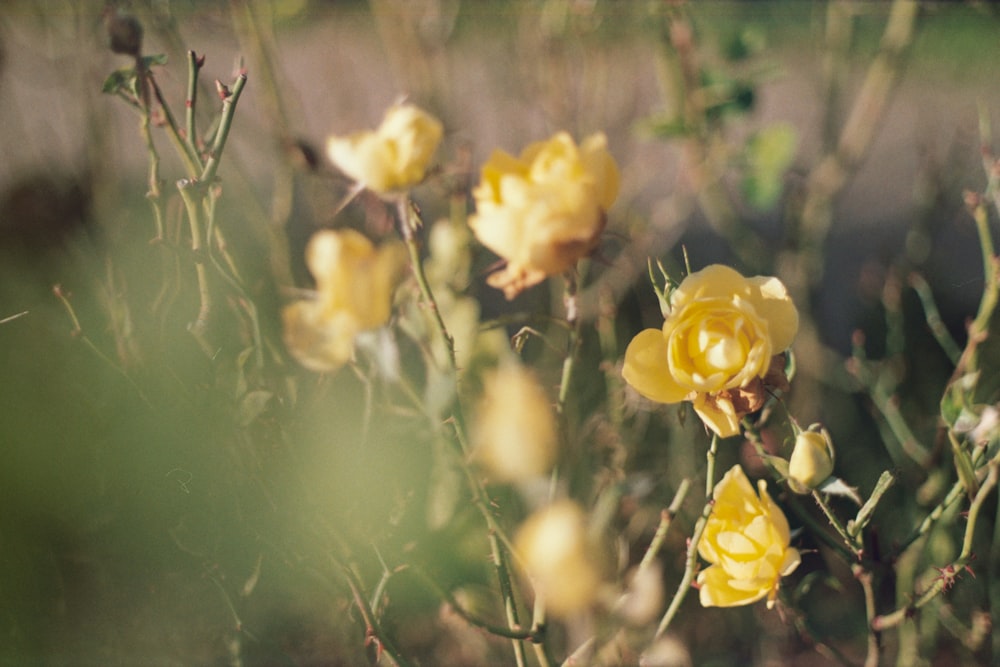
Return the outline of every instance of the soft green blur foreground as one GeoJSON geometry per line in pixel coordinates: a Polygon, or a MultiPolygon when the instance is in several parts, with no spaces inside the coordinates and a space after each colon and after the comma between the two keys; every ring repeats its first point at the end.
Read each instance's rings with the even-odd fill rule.
{"type": "MultiPolygon", "coordinates": [[[[543,2],[243,0],[216,2],[138,1],[121,6],[145,26],[144,55],[167,54],[154,73],[173,112],[184,122],[188,48],[206,57],[196,109],[199,130],[209,130],[220,106],[212,80],[231,85],[240,66],[248,75],[218,173],[222,187],[214,215],[242,283],[239,291],[216,280],[208,350],[189,332],[201,305],[185,210],[176,186],[185,169],[160,122],[150,129],[159,154],[164,240],[157,242],[140,114],[101,89],[108,75],[133,61],[107,49],[101,3],[48,0],[0,6],[0,589],[0,665],[392,665],[365,623],[370,612],[406,665],[516,665],[512,642],[470,625],[445,604],[444,591],[491,625],[505,625],[485,524],[452,449],[421,409],[446,411],[454,384],[428,369],[434,329],[406,329],[421,294],[410,282],[400,291],[394,337],[412,396],[381,377],[372,357],[324,376],[298,367],[282,345],[280,308],[310,283],[301,253],[312,231],[342,224],[392,236],[392,211],[370,196],[333,215],[351,185],[324,163],[325,136],[376,125],[384,109],[403,93],[444,121],[443,171],[413,192],[425,223],[465,214],[467,190],[495,146],[512,152],[563,129],[578,137],[603,130],[623,176],[599,251],[580,268],[581,335],[566,404],[560,487],[582,503],[608,535],[609,591],[641,560],[661,517],[685,479],[693,486],[660,550],[663,608],[623,631],[621,646],[592,664],[637,664],[685,570],[685,542],[704,505],[706,435],[693,411],[641,402],[620,380],[621,354],[636,331],[663,323],[645,261],[658,259],[675,279],[684,275],[684,247],[692,269],[723,262],[746,274],[781,275],[795,298],[803,324],[788,404],[802,426],[822,421],[837,447],[835,474],[866,498],[886,469],[896,476],[864,536],[872,605],[886,615],[933,585],[930,568],[956,562],[966,537],[964,491],[903,555],[896,552],[961,478],[942,422],[941,402],[956,365],[939,341],[950,335],[962,350],[984,288],[980,241],[964,193],[988,190],[980,145],[1000,151],[1000,8],[986,2],[922,3],[910,41],[887,61],[894,82],[827,203],[828,225],[816,234],[797,222],[822,159],[831,155],[880,48],[889,2],[637,2],[549,0],[543,2]],[[702,114],[693,122],[663,15],[677,10],[692,25],[702,114]],[[926,296],[932,293],[942,322],[936,338],[929,325],[926,296]]],[[[694,590],[646,665],[860,665],[876,651],[885,665],[992,664],[1000,660],[1000,640],[988,624],[1000,605],[1000,534],[995,491],[979,512],[968,570],[911,619],[883,631],[872,649],[864,593],[848,562],[813,530],[833,532],[815,504],[772,480],[769,488],[788,513],[803,565],[782,583],[782,608],[702,609],[694,590]]],[[[476,246],[466,295],[480,302],[480,321],[511,336],[531,327],[520,352],[556,403],[567,338],[559,276],[508,303],[483,281],[495,258],[476,246]]],[[[550,623],[547,647],[558,664],[593,634],[603,642],[619,631],[611,613],[550,623]]],[[[548,487],[526,493],[514,486],[490,486],[497,522],[511,535],[548,487]]],[[[998,370],[992,322],[987,322],[974,394],[977,408],[996,406],[998,370]]],[[[717,472],[740,462],[755,479],[769,476],[752,445],[739,436],[719,443],[717,472]]],[[[468,408],[480,389],[482,357],[474,357],[458,390],[468,408]]],[[[778,428],[761,436],[767,452],[788,458],[791,440],[778,428]]],[[[531,624],[530,590],[512,564],[522,624],[531,624]]],[[[830,504],[848,520],[858,511],[849,499],[834,496],[830,504]]],[[[998,211],[988,202],[988,226],[995,234],[998,211]]],[[[527,649],[527,665],[547,659],[527,649]]]]}

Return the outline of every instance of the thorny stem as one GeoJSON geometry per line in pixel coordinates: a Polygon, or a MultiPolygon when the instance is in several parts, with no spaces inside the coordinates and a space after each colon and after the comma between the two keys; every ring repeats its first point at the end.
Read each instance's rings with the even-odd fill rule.
{"type": "MultiPolygon", "coordinates": [[[[458,462],[466,477],[476,506],[485,519],[491,557],[496,571],[508,627],[512,629],[521,628],[507,561],[499,536],[502,531],[490,509],[491,502],[488,493],[479,480],[472,474],[466,462],[468,451],[465,429],[465,422],[460,402],[456,402],[451,421],[462,456],[458,462]]],[[[417,281],[423,302],[432,312],[434,322],[445,344],[450,370],[457,380],[457,365],[453,339],[442,317],[424,270],[417,241],[414,234],[415,225],[419,222],[419,215],[407,197],[402,195],[396,202],[401,235],[408,250],[412,271],[417,281]]],[[[516,664],[520,667],[525,667],[526,661],[524,646],[519,638],[511,638],[516,664]]],[[[436,416],[428,416],[436,429],[436,416]]]]}
{"type": "Polygon", "coordinates": [[[364,597],[360,582],[352,569],[345,565],[339,564],[350,589],[356,605],[366,625],[366,643],[375,642],[379,653],[383,653],[398,667],[409,667],[410,663],[404,659],[390,638],[381,628],[371,608],[364,597]]]}
{"type": "Polygon", "coordinates": [[[689,478],[684,478],[679,485],[671,503],[666,509],[662,511],[660,521],[654,536],[636,571],[641,571],[650,566],[657,556],[660,549],[673,520],[679,511],[690,488],[690,482],[689,478]]]}
{"type": "Polygon", "coordinates": [[[457,373],[457,363],[453,337],[448,330],[432,291],[421,261],[419,245],[414,234],[414,230],[417,225],[414,221],[419,221],[419,216],[407,196],[401,196],[396,202],[402,236],[408,250],[412,270],[418,284],[425,307],[431,311],[432,317],[440,335],[445,345],[451,372],[457,373]]]}
{"type": "Polygon", "coordinates": [[[888,614],[878,616],[871,620],[871,628],[877,632],[898,625],[907,618],[912,617],[915,613],[938,595],[952,586],[974,556],[972,549],[979,512],[983,504],[996,485],[1000,476],[1000,454],[988,462],[986,477],[972,501],[967,512],[966,526],[961,551],[957,559],[943,568],[936,568],[941,574],[926,591],[910,603],[888,614]]]}
{"type": "Polygon", "coordinates": [[[840,520],[832,511],[826,498],[818,490],[812,490],[812,497],[823,512],[840,537],[843,539],[847,546],[854,554],[856,558],[860,560],[863,554],[863,546],[859,537],[853,538],[840,520]]]}
{"type": "MultiPolygon", "coordinates": [[[[945,497],[924,519],[921,523],[895,550],[895,554],[902,554],[917,540],[923,536],[928,534],[935,523],[943,516],[946,511],[966,494],[966,489],[962,481],[958,479],[945,497]]],[[[977,448],[972,455],[972,465],[977,466],[984,453],[984,448],[977,448]]]]}
{"type": "Polygon", "coordinates": [[[532,629],[517,629],[494,625],[477,617],[463,607],[461,603],[449,592],[443,589],[437,582],[421,569],[411,565],[405,570],[413,574],[439,597],[450,606],[453,611],[470,624],[494,635],[507,638],[540,642],[542,637],[536,635],[532,629]]]}
{"type": "Polygon", "coordinates": [[[668,608],[661,620],[655,633],[654,639],[661,637],[668,628],[690,589],[696,575],[698,551],[698,546],[714,506],[713,494],[718,436],[713,434],[707,456],[706,485],[706,502],[701,515],[697,521],[693,532],[688,544],[686,564],[684,573],[668,608]]]}

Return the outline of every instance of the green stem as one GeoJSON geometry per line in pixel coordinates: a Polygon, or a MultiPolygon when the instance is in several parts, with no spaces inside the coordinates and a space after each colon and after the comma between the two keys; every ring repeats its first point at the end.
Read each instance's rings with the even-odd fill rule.
{"type": "Polygon", "coordinates": [[[864,667],[878,667],[879,663],[880,651],[879,633],[874,626],[874,620],[876,616],[876,603],[874,589],[872,583],[873,576],[871,572],[860,565],[852,566],[852,571],[862,587],[865,601],[866,616],[868,628],[867,635],[867,652],[864,667]]]}
{"type": "Polygon", "coordinates": [[[184,163],[189,179],[195,179],[199,173],[200,160],[197,154],[190,149],[187,142],[182,138],[178,124],[161,90],[151,72],[147,71],[146,76],[150,84],[163,113],[168,133],[177,151],[184,163]]]}
{"type": "Polygon", "coordinates": [[[927,324],[934,338],[953,364],[957,364],[961,355],[961,349],[948,331],[940,315],[930,287],[924,278],[916,273],[912,273],[909,278],[909,282],[920,300],[924,311],[927,324]]]}
{"type": "Polygon", "coordinates": [[[210,183],[215,178],[232,124],[237,104],[247,81],[246,73],[241,73],[236,80],[232,88],[223,100],[223,106],[218,129],[215,134],[215,138],[200,178],[202,182],[210,183]]]}
{"type": "Polygon", "coordinates": [[[1000,454],[989,462],[986,477],[972,501],[967,512],[966,526],[961,552],[956,560],[942,568],[937,568],[939,575],[928,589],[908,604],[888,614],[875,617],[870,624],[876,632],[899,625],[904,620],[911,617],[939,594],[952,586],[973,558],[972,548],[979,512],[986,499],[997,484],[1000,471],[1000,454]]]}
{"type": "Polygon", "coordinates": [[[863,554],[863,547],[860,538],[852,538],[850,534],[838,517],[834,514],[825,497],[819,492],[813,489],[812,494],[813,498],[837,533],[844,541],[847,546],[854,554],[856,558],[860,560],[863,554]]]}
{"type": "Polygon", "coordinates": [[[657,556],[668,531],[682,504],[690,488],[690,482],[689,478],[683,478],[668,508],[662,511],[659,524],[653,538],[638,567],[637,573],[650,566],[657,556]]]}
{"type": "Polygon", "coordinates": [[[380,652],[384,653],[398,667],[409,667],[410,663],[404,659],[390,638],[382,629],[376,617],[363,594],[360,580],[351,568],[341,564],[341,569],[352,593],[356,605],[366,625],[366,635],[365,640],[366,644],[373,641],[378,644],[380,652]]]}
{"type": "Polygon", "coordinates": [[[668,628],[689,591],[696,576],[698,552],[698,546],[714,506],[713,492],[714,488],[714,473],[719,436],[713,434],[710,447],[707,454],[706,487],[706,503],[696,524],[688,545],[685,570],[675,593],[667,610],[661,620],[657,628],[654,639],[661,637],[668,628]]]}

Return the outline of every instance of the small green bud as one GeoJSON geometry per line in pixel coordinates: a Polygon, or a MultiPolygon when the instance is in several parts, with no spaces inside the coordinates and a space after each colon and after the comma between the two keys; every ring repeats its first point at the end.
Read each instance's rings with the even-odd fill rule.
{"type": "Polygon", "coordinates": [[[788,465],[788,480],[790,488],[796,493],[809,494],[832,474],[834,466],[834,449],[828,432],[819,425],[815,424],[798,434],[788,465]]]}

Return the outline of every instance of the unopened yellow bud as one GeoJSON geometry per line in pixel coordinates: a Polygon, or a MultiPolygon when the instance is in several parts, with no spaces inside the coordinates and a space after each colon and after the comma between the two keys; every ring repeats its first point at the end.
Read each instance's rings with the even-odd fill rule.
{"type": "Polygon", "coordinates": [[[594,602],[601,582],[601,570],[597,556],[598,550],[588,537],[586,516],[582,508],[573,501],[562,500],[536,512],[525,521],[515,540],[515,549],[538,594],[544,598],[547,610],[554,616],[565,616],[585,609],[594,602]]]}
{"type": "Polygon", "coordinates": [[[475,450],[474,456],[495,482],[519,482],[547,473],[555,462],[558,440],[555,420],[548,396],[531,373],[519,364],[507,362],[486,377],[484,392],[476,410],[473,431],[475,450]]]}
{"type": "Polygon", "coordinates": [[[834,451],[831,439],[827,431],[818,425],[813,425],[809,429],[798,434],[788,466],[788,479],[790,488],[795,492],[801,494],[809,494],[832,474],[834,466],[834,451]]]}

